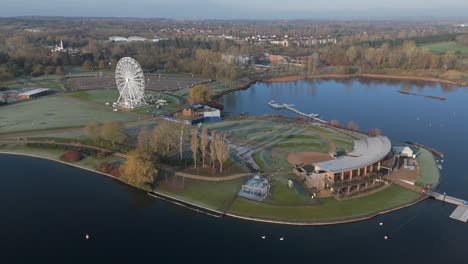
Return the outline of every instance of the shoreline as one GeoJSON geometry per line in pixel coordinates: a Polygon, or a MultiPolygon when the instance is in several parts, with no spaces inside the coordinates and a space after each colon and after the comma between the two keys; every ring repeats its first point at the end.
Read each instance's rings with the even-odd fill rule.
{"type": "Polygon", "coordinates": [[[429,197],[427,196],[423,196],[409,203],[382,211],[361,216],[341,219],[322,221],[295,221],[276,219],[272,219],[257,217],[246,216],[228,212],[228,210],[224,212],[202,206],[196,203],[189,202],[166,194],[161,193],[155,190],[150,191],[142,189],[136,186],[134,186],[112,175],[82,166],[47,157],[31,154],[20,153],[16,152],[0,151],[0,154],[7,155],[23,156],[42,159],[60,163],[66,165],[103,175],[141,191],[147,192],[148,195],[165,201],[175,205],[181,206],[194,211],[214,217],[218,217],[214,215],[205,213],[209,211],[217,213],[222,216],[228,216],[234,218],[257,222],[280,224],[288,225],[307,226],[329,225],[344,224],[367,220],[383,214],[389,213],[401,209],[413,206],[423,201],[429,197]],[[162,199],[149,194],[153,193],[168,199],[162,199]]]}
{"type": "Polygon", "coordinates": [[[322,78],[326,79],[331,78],[369,78],[382,79],[405,80],[424,81],[464,86],[468,84],[467,82],[450,80],[441,78],[431,77],[427,77],[411,75],[380,74],[365,73],[361,74],[327,74],[293,75],[281,77],[275,77],[264,79],[258,81],[265,82],[284,82],[301,80],[308,79],[318,79],[322,78]]]}

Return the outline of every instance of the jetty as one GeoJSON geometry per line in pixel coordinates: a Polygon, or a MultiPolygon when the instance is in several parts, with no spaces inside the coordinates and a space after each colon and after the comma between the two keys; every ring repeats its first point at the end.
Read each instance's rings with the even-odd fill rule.
{"type": "Polygon", "coordinates": [[[450,196],[436,192],[431,190],[426,190],[426,194],[435,199],[447,203],[455,205],[457,205],[457,207],[454,212],[450,215],[450,218],[464,222],[468,222],[468,201],[450,196]]]}
{"type": "Polygon", "coordinates": [[[278,104],[273,100],[272,100],[267,104],[272,108],[278,110],[284,109],[288,110],[297,114],[316,121],[322,123],[327,123],[325,120],[321,119],[319,114],[312,113],[308,114],[302,112],[294,108],[294,105],[286,104],[281,104],[283,105],[278,104]]]}

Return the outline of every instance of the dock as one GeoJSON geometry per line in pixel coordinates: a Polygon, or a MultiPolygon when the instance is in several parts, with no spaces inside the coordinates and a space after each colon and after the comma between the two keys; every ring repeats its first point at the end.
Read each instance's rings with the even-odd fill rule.
{"type": "Polygon", "coordinates": [[[439,193],[431,190],[426,190],[426,194],[435,199],[447,203],[455,205],[457,205],[457,207],[454,212],[450,215],[450,218],[458,220],[464,222],[468,222],[468,201],[439,193]]]}
{"type": "Polygon", "coordinates": [[[450,218],[464,222],[468,222],[468,207],[460,206],[458,206],[454,212],[450,215],[450,218]]]}
{"type": "Polygon", "coordinates": [[[276,102],[272,100],[267,104],[272,108],[278,110],[285,109],[297,114],[313,120],[322,123],[327,123],[326,121],[320,118],[319,114],[311,113],[312,114],[307,114],[300,111],[294,108],[293,105],[286,104],[282,104],[282,105],[276,103],[276,102]]]}

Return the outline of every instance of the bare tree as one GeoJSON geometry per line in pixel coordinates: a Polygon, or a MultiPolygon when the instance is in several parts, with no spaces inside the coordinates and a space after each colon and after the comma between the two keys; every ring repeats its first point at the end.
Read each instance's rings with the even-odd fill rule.
{"type": "Polygon", "coordinates": [[[224,134],[217,135],[217,136],[214,140],[214,144],[216,152],[216,158],[218,161],[220,165],[220,172],[224,171],[223,170],[223,165],[229,156],[229,146],[226,139],[226,134],[222,133],[224,134]]]}
{"type": "Polygon", "coordinates": [[[216,152],[215,143],[216,133],[214,132],[212,132],[210,144],[210,156],[212,167],[215,168],[216,160],[216,152]]]}
{"type": "Polygon", "coordinates": [[[197,156],[199,145],[198,131],[197,129],[193,129],[192,131],[191,146],[192,154],[193,152],[194,167],[197,168],[197,156]]]}
{"type": "Polygon", "coordinates": [[[153,150],[152,143],[152,136],[150,130],[149,131],[148,127],[145,127],[139,132],[138,136],[137,141],[138,139],[137,148],[138,150],[144,153],[148,154],[152,154],[153,150]]]}
{"type": "Polygon", "coordinates": [[[202,166],[205,167],[205,160],[207,153],[207,149],[209,142],[208,134],[208,130],[205,128],[202,129],[201,138],[201,146],[202,160],[202,166]]]}

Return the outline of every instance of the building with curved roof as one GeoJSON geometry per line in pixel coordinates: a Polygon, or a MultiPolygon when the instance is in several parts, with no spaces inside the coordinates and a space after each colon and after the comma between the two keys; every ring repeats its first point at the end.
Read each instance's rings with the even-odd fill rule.
{"type": "Polygon", "coordinates": [[[328,188],[336,194],[345,193],[349,194],[374,185],[377,179],[381,177],[381,164],[391,153],[392,148],[390,140],[386,137],[382,136],[378,136],[354,141],[354,145],[353,150],[346,155],[332,159],[328,161],[319,162],[314,164],[314,171],[306,176],[306,180],[309,186],[313,188],[320,189],[328,188]]]}

